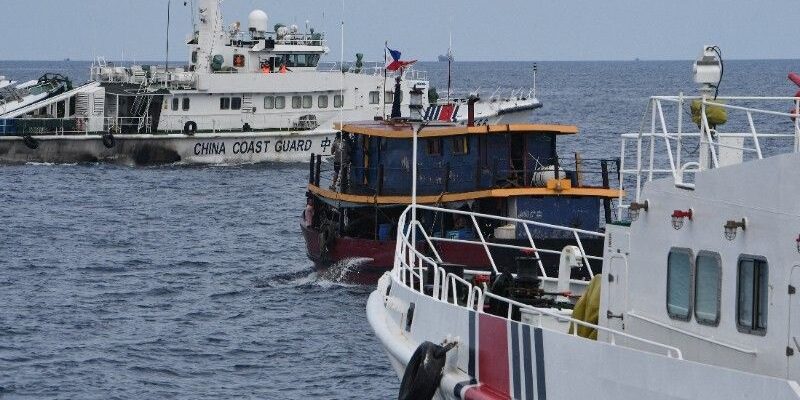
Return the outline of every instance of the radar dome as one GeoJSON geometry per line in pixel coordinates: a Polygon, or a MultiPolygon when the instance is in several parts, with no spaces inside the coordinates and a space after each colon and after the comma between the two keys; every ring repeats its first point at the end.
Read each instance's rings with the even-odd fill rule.
{"type": "Polygon", "coordinates": [[[253,10],[249,15],[249,25],[250,29],[259,32],[264,32],[268,31],[268,16],[265,11],[259,10],[253,10]]]}

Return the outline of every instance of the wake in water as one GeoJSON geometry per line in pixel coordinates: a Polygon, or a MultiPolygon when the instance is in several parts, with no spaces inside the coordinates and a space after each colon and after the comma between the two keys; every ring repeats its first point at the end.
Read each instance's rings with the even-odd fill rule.
{"type": "Polygon", "coordinates": [[[360,275],[359,267],[365,263],[372,260],[368,258],[353,258],[343,260],[327,268],[319,270],[311,269],[303,270],[256,278],[253,280],[255,284],[256,288],[292,288],[314,286],[325,288],[334,287],[348,287],[359,286],[364,282],[360,275]]]}

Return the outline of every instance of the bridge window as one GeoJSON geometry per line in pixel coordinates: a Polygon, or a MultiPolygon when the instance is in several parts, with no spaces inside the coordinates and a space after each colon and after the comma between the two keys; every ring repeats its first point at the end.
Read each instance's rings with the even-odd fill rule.
{"type": "Polygon", "coordinates": [[[317,67],[318,63],[320,59],[320,55],[316,54],[284,54],[282,58],[281,62],[290,68],[297,67],[317,67]]]}
{"type": "Polygon", "coordinates": [[[228,97],[224,97],[220,98],[220,109],[223,110],[229,110],[231,105],[231,99],[228,97]]]}
{"type": "Polygon", "coordinates": [[[427,155],[438,156],[442,155],[442,142],[440,138],[432,138],[426,140],[427,155]]]}
{"type": "Polygon", "coordinates": [[[264,108],[267,109],[274,109],[275,107],[275,97],[273,96],[266,96],[264,99],[264,108]]]}
{"type": "Polygon", "coordinates": [[[320,95],[318,98],[318,108],[322,109],[327,108],[328,108],[329,99],[327,95],[320,95]]]}
{"type": "Polygon", "coordinates": [[[464,155],[469,153],[469,141],[467,136],[457,136],[452,139],[453,149],[453,154],[464,155]]]}
{"type": "Polygon", "coordinates": [[[344,96],[342,95],[335,95],[334,98],[334,107],[337,108],[342,108],[344,105],[344,96]]]}
{"type": "Polygon", "coordinates": [[[182,110],[185,111],[189,111],[190,109],[190,98],[183,98],[182,105],[182,110]]]}
{"type": "Polygon", "coordinates": [[[297,109],[301,108],[302,104],[302,97],[298,95],[299,96],[292,96],[292,107],[293,109],[297,109]]]}
{"type": "Polygon", "coordinates": [[[302,107],[307,109],[312,107],[313,105],[313,97],[310,95],[304,95],[302,98],[302,107]]]}
{"type": "Polygon", "coordinates": [[[692,254],[690,249],[673,248],[670,252],[668,258],[667,283],[667,310],[670,318],[688,321],[690,319],[691,311],[692,260],[692,254]]]}
{"type": "Polygon", "coordinates": [[[706,325],[718,326],[720,317],[721,271],[721,260],[719,254],[705,251],[700,251],[696,259],[695,268],[695,292],[694,307],[695,317],[698,323],[706,325]]]}
{"type": "Polygon", "coordinates": [[[231,100],[231,109],[234,110],[240,110],[242,105],[242,98],[240,97],[233,97],[231,100]]]}
{"type": "Polygon", "coordinates": [[[284,109],[286,105],[286,100],[284,96],[276,96],[275,99],[275,109],[284,109]]]}
{"type": "Polygon", "coordinates": [[[379,104],[380,100],[380,92],[378,91],[373,91],[369,92],[369,100],[370,104],[379,104]]]}
{"type": "Polygon", "coordinates": [[[178,111],[179,107],[179,99],[177,98],[173,98],[172,101],[172,111],[178,111]]]}
{"type": "Polygon", "coordinates": [[[766,260],[760,257],[744,256],[739,258],[737,286],[737,326],[741,332],[752,334],[762,335],[766,334],[767,324],[768,284],[768,265],[766,260]]]}

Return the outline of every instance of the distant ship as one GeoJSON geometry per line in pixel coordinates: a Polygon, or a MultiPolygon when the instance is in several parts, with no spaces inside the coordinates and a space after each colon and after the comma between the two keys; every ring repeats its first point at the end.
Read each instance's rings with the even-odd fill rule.
{"type": "Polygon", "coordinates": [[[440,55],[438,56],[438,60],[439,62],[443,62],[454,61],[452,54],[448,55],[440,55]]]}

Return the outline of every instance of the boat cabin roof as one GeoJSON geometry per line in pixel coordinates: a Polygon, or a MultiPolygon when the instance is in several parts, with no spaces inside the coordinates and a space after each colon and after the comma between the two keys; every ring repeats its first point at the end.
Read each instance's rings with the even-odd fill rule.
{"type": "MultiPolygon", "coordinates": [[[[465,135],[498,134],[548,134],[565,135],[578,133],[578,127],[573,125],[547,124],[513,124],[470,126],[450,124],[428,124],[420,130],[418,137],[422,138],[441,137],[465,135]]],[[[378,120],[374,121],[353,122],[335,125],[336,129],[348,133],[387,138],[408,139],[413,138],[413,125],[406,121],[399,122],[393,121],[378,120]]]]}

